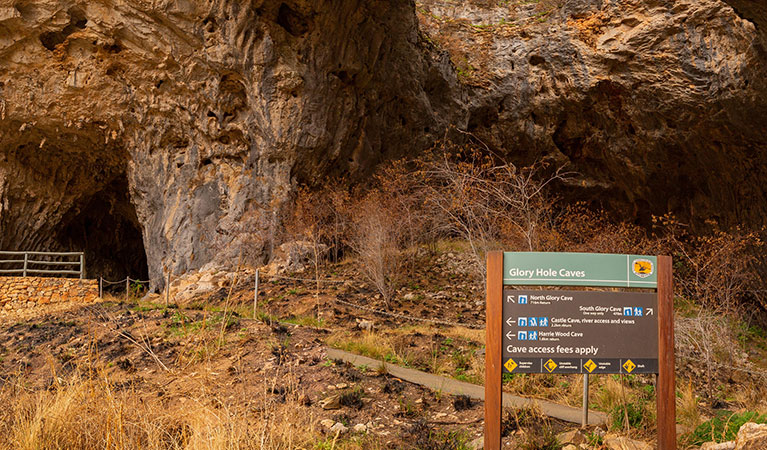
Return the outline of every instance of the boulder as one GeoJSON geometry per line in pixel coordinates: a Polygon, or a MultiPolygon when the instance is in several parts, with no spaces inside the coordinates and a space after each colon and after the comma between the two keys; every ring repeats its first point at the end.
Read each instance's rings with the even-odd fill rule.
{"type": "Polygon", "coordinates": [[[348,427],[347,427],[340,422],[336,422],[329,430],[333,433],[343,434],[347,432],[348,431],[348,427]]]}
{"type": "Polygon", "coordinates": [[[652,446],[644,442],[628,438],[623,436],[611,435],[607,435],[604,439],[604,445],[609,450],[653,450],[652,446]]]}
{"type": "Polygon", "coordinates": [[[760,450],[767,449],[767,424],[758,424],[750,422],[741,426],[736,439],[734,449],[737,450],[760,450]]]}
{"type": "Polygon", "coordinates": [[[569,431],[564,432],[557,435],[557,440],[561,445],[570,444],[574,444],[576,445],[584,443],[588,440],[582,431],[578,429],[574,429],[569,431]]]}

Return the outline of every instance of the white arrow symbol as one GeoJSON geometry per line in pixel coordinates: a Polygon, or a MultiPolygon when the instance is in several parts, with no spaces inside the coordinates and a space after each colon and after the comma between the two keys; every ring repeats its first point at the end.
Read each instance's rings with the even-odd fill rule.
{"type": "Polygon", "coordinates": [[[517,335],[515,333],[514,335],[511,331],[507,333],[506,336],[509,340],[512,340],[513,337],[517,335]]]}
{"type": "Polygon", "coordinates": [[[647,311],[647,315],[653,315],[653,308],[648,308],[647,311]]]}
{"type": "Polygon", "coordinates": [[[509,317],[506,322],[508,324],[506,325],[512,326],[515,322],[513,318],[509,317]]]}
{"type": "Polygon", "coordinates": [[[515,300],[515,296],[513,295],[508,295],[506,301],[509,302],[516,303],[515,300]]]}

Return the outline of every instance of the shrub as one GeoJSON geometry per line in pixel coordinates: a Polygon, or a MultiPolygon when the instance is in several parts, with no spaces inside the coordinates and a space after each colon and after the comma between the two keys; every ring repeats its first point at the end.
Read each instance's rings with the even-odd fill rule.
{"type": "Polygon", "coordinates": [[[546,195],[546,187],[553,182],[569,176],[560,170],[547,174],[548,166],[541,163],[521,168],[510,163],[487,155],[475,149],[460,149],[453,155],[445,152],[421,161],[417,176],[426,195],[423,202],[427,213],[445,236],[462,238],[470,245],[478,282],[485,279],[485,256],[488,250],[500,247],[502,242],[508,246],[532,251],[540,249],[542,230],[548,227],[552,214],[552,199],[546,195]]]}
{"type": "Polygon", "coordinates": [[[359,267],[362,272],[376,288],[387,306],[401,278],[401,271],[400,242],[402,229],[397,222],[398,218],[393,216],[387,208],[384,196],[376,192],[372,192],[365,196],[354,208],[355,212],[352,221],[353,225],[349,237],[349,245],[358,255],[359,267]]]}
{"type": "Polygon", "coordinates": [[[709,310],[721,313],[737,313],[746,299],[758,304],[763,308],[767,305],[761,286],[762,282],[757,269],[760,262],[759,254],[764,248],[764,243],[757,232],[745,232],[738,228],[727,231],[718,229],[715,224],[711,224],[715,231],[704,235],[692,235],[687,226],[679,222],[671,215],[653,218],[656,238],[653,243],[652,251],[658,254],[671,254],[674,258],[674,281],[678,293],[709,310]]]}
{"type": "Polygon", "coordinates": [[[404,437],[406,441],[412,442],[412,446],[406,447],[409,450],[467,450],[471,448],[468,443],[468,436],[465,432],[457,431],[450,432],[437,430],[431,425],[426,422],[418,420],[414,423],[409,431],[408,435],[404,437]]]}
{"type": "Polygon", "coordinates": [[[763,423],[767,423],[767,414],[761,415],[757,412],[747,411],[740,413],[736,413],[729,411],[719,411],[713,418],[701,424],[691,433],[685,437],[685,441],[690,445],[698,446],[706,442],[712,441],[717,442],[724,442],[734,440],[740,427],[747,422],[763,423]]]}

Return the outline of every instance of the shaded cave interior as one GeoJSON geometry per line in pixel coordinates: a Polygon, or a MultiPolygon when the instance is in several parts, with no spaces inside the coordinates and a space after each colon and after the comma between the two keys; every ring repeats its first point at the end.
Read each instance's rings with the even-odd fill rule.
{"type": "Polygon", "coordinates": [[[148,280],[148,269],[142,234],[135,208],[130,200],[127,177],[122,173],[113,179],[94,195],[80,200],[63,219],[58,229],[56,240],[61,248],[85,252],[86,276],[90,278],[102,277],[108,280],[116,281],[129,277],[133,279],[148,280]]]}
{"type": "MultiPolygon", "coordinates": [[[[93,128],[69,129],[56,134],[50,127],[19,127],[12,123],[9,132],[0,135],[0,190],[0,205],[5,205],[5,211],[0,207],[0,250],[58,252],[85,252],[85,278],[96,279],[100,277],[114,281],[128,278],[148,280],[147,258],[141,228],[135,208],[130,198],[127,171],[128,154],[122,146],[113,142],[106,145],[101,131],[93,128]]],[[[38,255],[36,259],[46,261],[71,261],[73,259],[38,255]]],[[[74,267],[31,267],[62,270],[74,267]]]]}

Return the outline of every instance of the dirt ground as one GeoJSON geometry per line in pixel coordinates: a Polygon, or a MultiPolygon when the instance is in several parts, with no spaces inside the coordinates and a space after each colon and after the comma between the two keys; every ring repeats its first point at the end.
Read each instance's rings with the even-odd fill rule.
{"type": "MultiPolygon", "coordinates": [[[[263,276],[261,281],[257,314],[253,314],[252,280],[245,279],[179,305],[165,305],[162,297],[154,295],[127,300],[121,294],[96,304],[46,312],[37,316],[11,319],[0,324],[0,388],[21,384],[29,392],[51,390],[72,376],[109,378],[110,388],[148,399],[159,399],[164,408],[177,408],[204,399],[211,407],[262,413],[267,404],[295,407],[318,441],[314,448],[341,448],[335,442],[357,442],[357,448],[461,449],[482,435],[483,403],[428,390],[365,367],[356,367],[326,358],[327,345],[424,371],[483,384],[484,308],[482,293],[463,259],[446,252],[430,265],[414,268],[393,301],[387,305],[370,285],[361,279],[352,263],[337,264],[322,273],[319,292],[314,282],[263,276]],[[408,316],[460,323],[465,327],[408,320],[408,316]],[[391,316],[378,315],[370,310],[387,310],[391,316]],[[338,423],[343,425],[343,432],[329,430],[338,423]],[[334,442],[325,447],[322,439],[334,442]]],[[[507,411],[504,422],[505,442],[508,447],[545,448],[552,436],[578,426],[551,420],[534,411],[507,411]]],[[[507,378],[503,390],[579,407],[580,403],[579,376],[540,376],[507,378]]],[[[759,389],[739,389],[760,383],[740,372],[717,373],[713,382],[736,391],[751,392],[757,401],[759,389]]],[[[608,376],[592,385],[595,406],[623,392],[624,386],[608,376]]],[[[691,396],[703,412],[735,407],[738,402],[724,394],[713,399],[691,396]]],[[[707,372],[698,364],[684,363],[681,372],[688,376],[679,382],[703,387],[707,372]]],[[[634,377],[620,382],[633,393],[653,392],[653,377],[634,377]]],[[[640,425],[630,436],[652,442],[653,426],[640,425]]],[[[602,435],[605,430],[592,427],[585,432],[591,436],[602,435]]],[[[635,398],[652,413],[649,399],[635,398]]],[[[311,279],[310,273],[293,277],[311,279]]],[[[273,426],[293,426],[275,422],[273,426]]]]}
{"type": "MultiPolygon", "coordinates": [[[[292,401],[310,418],[319,435],[334,435],[328,424],[342,423],[348,430],[342,436],[367,435],[383,448],[461,448],[482,435],[483,403],[428,390],[365,367],[355,367],[327,358],[325,350],[329,337],[342,333],[358,337],[370,332],[358,328],[361,320],[372,319],[377,329],[394,330],[411,325],[395,318],[381,318],[332,301],[335,297],[377,309],[386,307],[404,314],[478,323],[482,320],[481,307],[456,291],[439,291],[430,302],[415,283],[409,290],[417,292],[387,306],[363,283],[332,284],[317,297],[308,283],[282,280],[263,281],[258,319],[244,316],[252,314],[252,293],[247,282],[234,287],[229,302],[229,291],[224,289],[189,305],[165,307],[161,298],[149,296],[144,301],[114,297],[105,302],[59,310],[0,324],[0,384],[23,382],[26,390],[49,390],[69,376],[99,367],[98,376],[109,377],[116,390],[129,390],[140,396],[161,398],[163,405],[174,406],[202,397],[234,409],[259,408],[266,399],[276,403],[292,401]],[[327,410],[322,403],[335,396],[341,403],[327,410]]],[[[452,339],[441,334],[437,325],[432,333],[410,330],[397,338],[397,348],[429,348],[439,344],[443,353],[476,352],[483,344],[470,338],[452,339]]],[[[537,420],[550,424],[552,432],[564,430],[568,425],[533,415],[527,424],[534,427],[537,420]]],[[[509,443],[524,433],[519,425],[506,427],[509,443]]],[[[409,362],[412,367],[429,370],[429,362],[415,359],[409,362]]]]}

